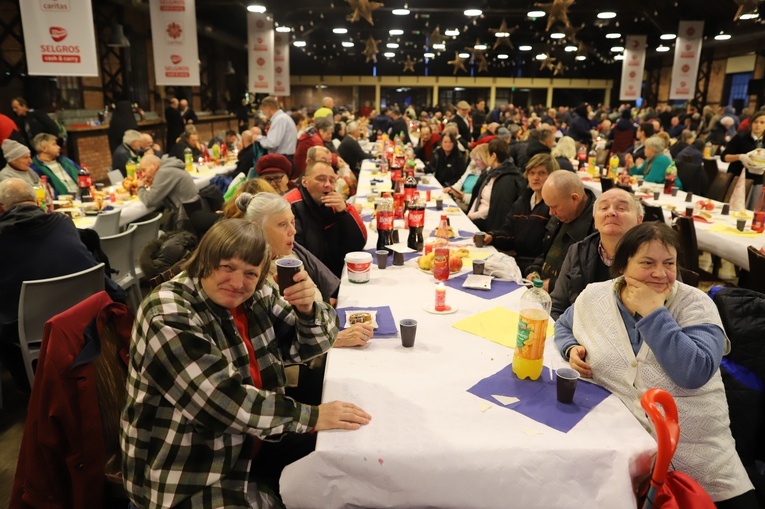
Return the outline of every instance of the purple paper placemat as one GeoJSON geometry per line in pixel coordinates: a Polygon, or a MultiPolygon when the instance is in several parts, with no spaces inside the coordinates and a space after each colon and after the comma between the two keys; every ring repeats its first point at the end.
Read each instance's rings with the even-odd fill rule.
{"type": "Polygon", "coordinates": [[[510,281],[504,281],[492,280],[491,285],[491,289],[487,290],[479,290],[467,288],[462,286],[466,279],[471,273],[466,273],[454,278],[451,278],[445,282],[446,286],[489,300],[502,296],[515,290],[522,287],[522,286],[510,281]]]}
{"type": "Polygon", "coordinates": [[[419,192],[420,191],[425,191],[429,190],[433,191],[434,190],[439,190],[443,187],[432,185],[418,184],[417,188],[419,192]]]}
{"type": "Polygon", "coordinates": [[[572,404],[564,404],[557,401],[556,381],[550,379],[550,370],[545,366],[539,380],[518,379],[512,371],[512,363],[495,374],[480,381],[467,391],[496,405],[516,411],[538,422],[565,433],[572,429],[596,406],[611,394],[607,389],[579,379],[572,404]],[[504,406],[491,395],[499,395],[520,398],[518,402],[504,406]]]}
{"type": "Polygon", "coordinates": [[[340,325],[340,329],[345,328],[346,315],[346,311],[365,310],[373,310],[377,312],[376,319],[378,326],[374,332],[374,336],[394,336],[398,334],[398,328],[389,306],[376,307],[368,306],[366,307],[348,307],[337,309],[340,325]]]}
{"type": "MultiPolygon", "coordinates": [[[[416,252],[406,253],[403,254],[405,262],[414,258],[420,257],[422,253],[414,251],[416,252]]],[[[372,248],[364,250],[369,253],[373,255],[373,264],[377,265],[376,248],[372,248]]],[[[388,266],[391,266],[393,262],[393,254],[389,254],[388,261],[388,266]]]]}
{"type": "Polygon", "coordinates": [[[362,221],[367,222],[372,220],[373,216],[373,214],[371,213],[362,213],[364,214],[360,214],[362,221]]]}

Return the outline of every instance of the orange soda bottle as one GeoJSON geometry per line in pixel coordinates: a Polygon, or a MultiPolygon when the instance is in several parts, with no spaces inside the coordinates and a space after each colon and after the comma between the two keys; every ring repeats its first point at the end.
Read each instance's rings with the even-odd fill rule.
{"type": "Polygon", "coordinates": [[[513,372],[519,379],[528,378],[532,380],[538,379],[542,372],[546,333],[551,307],[551,298],[543,288],[543,281],[539,279],[533,281],[533,288],[528,289],[521,297],[521,305],[516,344],[513,362],[513,372]]]}

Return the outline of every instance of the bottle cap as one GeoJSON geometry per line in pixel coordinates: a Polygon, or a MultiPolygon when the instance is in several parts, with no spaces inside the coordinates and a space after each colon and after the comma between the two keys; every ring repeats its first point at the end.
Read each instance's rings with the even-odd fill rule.
{"type": "Polygon", "coordinates": [[[543,288],[543,280],[539,279],[535,279],[532,283],[534,288],[543,288]]]}

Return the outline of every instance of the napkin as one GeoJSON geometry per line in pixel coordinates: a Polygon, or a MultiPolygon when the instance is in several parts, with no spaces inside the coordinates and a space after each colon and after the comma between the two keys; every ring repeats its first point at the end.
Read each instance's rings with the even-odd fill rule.
{"type": "Polygon", "coordinates": [[[464,274],[454,278],[451,278],[445,282],[446,286],[462,291],[466,293],[490,300],[502,296],[515,290],[522,287],[514,282],[493,280],[489,290],[480,290],[464,287],[463,285],[466,279],[470,274],[464,274]]]}
{"type": "MultiPolygon", "coordinates": [[[[412,259],[417,258],[422,254],[416,251],[411,251],[413,252],[403,253],[404,260],[408,261],[412,259]]],[[[373,263],[377,264],[376,252],[376,248],[365,249],[365,251],[373,255],[373,263]]],[[[388,266],[391,266],[393,262],[393,254],[389,254],[388,266]]],[[[406,244],[398,244],[394,246],[401,246],[406,248],[406,244]]],[[[401,233],[399,235],[403,236],[405,234],[401,233]]]]}
{"type": "Polygon", "coordinates": [[[367,311],[372,310],[376,311],[376,318],[378,326],[375,330],[374,336],[394,336],[398,334],[398,329],[396,323],[389,306],[373,307],[367,306],[365,307],[349,307],[338,309],[337,312],[340,323],[339,325],[340,329],[344,329],[346,325],[346,316],[348,311],[367,311]]]}
{"type": "MultiPolygon", "coordinates": [[[[484,338],[507,347],[515,348],[519,316],[517,312],[498,306],[492,309],[473,315],[453,324],[452,327],[484,338]]],[[[494,287],[500,283],[495,281],[492,285],[492,290],[488,291],[460,289],[474,293],[479,297],[494,291],[494,287]]],[[[546,335],[550,339],[554,334],[553,320],[549,320],[546,335]]]]}
{"type": "Polygon", "coordinates": [[[610,395],[609,391],[599,386],[579,379],[572,404],[563,404],[557,401],[556,383],[548,367],[543,367],[542,375],[535,381],[518,379],[512,371],[512,363],[498,372],[480,381],[467,391],[498,406],[516,411],[540,423],[566,433],[575,427],[585,416],[610,395]],[[503,404],[496,396],[518,398],[520,401],[503,404]]]}
{"type": "Polygon", "coordinates": [[[739,236],[747,238],[756,238],[762,236],[763,234],[756,232],[750,230],[741,232],[735,227],[730,226],[726,224],[717,223],[707,230],[722,233],[739,236]]]}
{"type": "Polygon", "coordinates": [[[419,191],[423,191],[432,190],[430,191],[438,190],[442,189],[441,186],[436,185],[432,185],[418,184],[417,189],[419,191]]]}

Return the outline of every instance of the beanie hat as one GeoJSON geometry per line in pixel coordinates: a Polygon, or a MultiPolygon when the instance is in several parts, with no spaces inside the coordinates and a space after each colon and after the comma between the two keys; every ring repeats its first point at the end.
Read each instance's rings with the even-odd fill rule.
{"type": "Polygon", "coordinates": [[[289,177],[292,171],[292,165],[286,157],[280,154],[268,154],[259,158],[259,159],[256,165],[256,171],[259,176],[268,173],[282,172],[289,177]]]}
{"type": "Polygon", "coordinates": [[[18,142],[11,139],[7,139],[2,142],[2,147],[3,155],[7,162],[11,162],[24,156],[25,155],[30,153],[30,149],[24,145],[18,142]]]}

